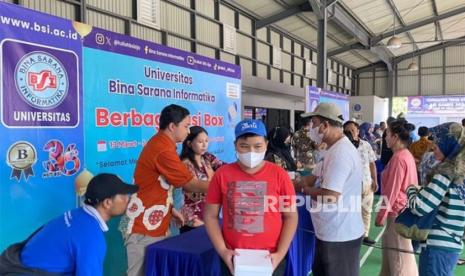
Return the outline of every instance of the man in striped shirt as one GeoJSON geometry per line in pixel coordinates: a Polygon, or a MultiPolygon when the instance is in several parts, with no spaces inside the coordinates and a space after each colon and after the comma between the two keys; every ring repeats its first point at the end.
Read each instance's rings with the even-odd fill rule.
{"type": "Polygon", "coordinates": [[[408,203],[413,213],[419,216],[424,216],[437,209],[438,210],[432,228],[429,233],[426,243],[426,248],[423,249],[420,255],[420,275],[452,275],[455,266],[462,249],[462,237],[464,233],[465,223],[465,189],[464,185],[465,169],[465,130],[458,124],[453,123],[449,128],[444,131],[437,134],[435,138],[436,143],[432,146],[436,158],[441,162],[433,171],[430,175],[434,175],[427,186],[419,190],[414,185],[407,188],[408,203]]]}

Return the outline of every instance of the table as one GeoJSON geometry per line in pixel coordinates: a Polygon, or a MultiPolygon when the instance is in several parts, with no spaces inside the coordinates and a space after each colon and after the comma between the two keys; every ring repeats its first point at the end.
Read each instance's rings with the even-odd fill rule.
{"type": "MultiPolygon", "coordinates": [[[[145,261],[145,267],[146,275],[155,276],[175,275],[179,276],[206,275],[221,276],[220,259],[207,235],[205,227],[203,226],[183,234],[152,244],[147,247],[145,261]]],[[[306,276],[311,269],[314,256],[315,238],[309,212],[306,210],[306,206],[301,206],[298,208],[299,220],[298,228],[289,249],[287,260],[286,275],[293,276],[306,276]]]]}
{"type": "Polygon", "coordinates": [[[145,265],[145,269],[146,275],[160,276],[171,275],[183,276],[202,275],[221,275],[220,259],[207,235],[205,227],[198,228],[177,236],[149,245],[146,250],[145,265]]]}
{"type": "MultiPolygon", "coordinates": [[[[306,206],[311,204],[307,203],[307,199],[310,200],[310,198],[306,198],[304,206],[299,206],[297,211],[299,219],[297,230],[289,249],[287,259],[286,276],[307,276],[312,268],[314,257],[314,252],[316,241],[314,230],[309,211],[308,211],[306,206]]],[[[302,196],[304,195],[299,193],[298,196],[302,196]]]]}

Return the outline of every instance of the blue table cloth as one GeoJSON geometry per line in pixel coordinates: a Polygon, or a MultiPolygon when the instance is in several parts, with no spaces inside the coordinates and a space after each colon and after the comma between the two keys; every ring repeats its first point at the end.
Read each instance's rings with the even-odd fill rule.
{"type": "Polygon", "coordinates": [[[183,234],[149,245],[146,250],[145,265],[145,269],[146,275],[159,276],[178,275],[176,276],[208,275],[221,275],[220,263],[220,259],[207,235],[205,227],[200,227],[183,234]]]}
{"type": "MultiPolygon", "coordinates": [[[[297,230],[288,252],[286,274],[288,276],[307,276],[311,270],[313,264],[315,244],[316,242],[313,225],[311,219],[309,211],[307,209],[307,205],[310,206],[310,204],[306,199],[304,206],[298,206],[298,218],[299,220],[297,230]]],[[[302,194],[298,194],[298,196],[303,196],[302,194]]]]}
{"type": "MultiPolygon", "coordinates": [[[[180,276],[202,275],[221,276],[220,259],[207,235],[205,227],[202,226],[186,233],[153,244],[147,247],[145,263],[145,269],[146,275],[155,276],[175,275],[180,276]]],[[[299,220],[298,228],[289,249],[287,260],[286,275],[291,276],[306,276],[311,269],[313,263],[315,242],[315,238],[309,212],[306,210],[306,206],[301,206],[298,208],[299,220]]]]}

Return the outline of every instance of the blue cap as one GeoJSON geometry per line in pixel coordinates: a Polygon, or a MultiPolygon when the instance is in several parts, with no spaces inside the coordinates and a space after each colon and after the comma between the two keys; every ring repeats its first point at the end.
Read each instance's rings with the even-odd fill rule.
{"type": "Polygon", "coordinates": [[[235,128],[235,135],[236,139],[240,136],[249,133],[255,134],[259,136],[264,136],[265,138],[267,134],[265,126],[261,120],[248,119],[244,119],[237,124],[235,128]]]}

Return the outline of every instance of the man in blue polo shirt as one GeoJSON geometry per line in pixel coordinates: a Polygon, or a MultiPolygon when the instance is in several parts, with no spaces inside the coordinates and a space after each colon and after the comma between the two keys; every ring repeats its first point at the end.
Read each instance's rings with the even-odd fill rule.
{"type": "Polygon", "coordinates": [[[106,245],[104,234],[108,229],[106,223],[111,217],[122,215],[126,210],[129,200],[129,194],[137,192],[138,186],[127,184],[114,174],[101,173],[92,178],[85,194],[85,203],[83,207],[68,211],[62,215],[50,221],[24,243],[22,248],[19,252],[19,261],[6,266],[4,260],[5,251],[2,255],[2,265],[0,269],[1,274],[15,273],[26,274],[33,272],[37,275],[50,275],[50,273],[61,275],[103,275],[103,264],[106,251],[106,245]]]}

